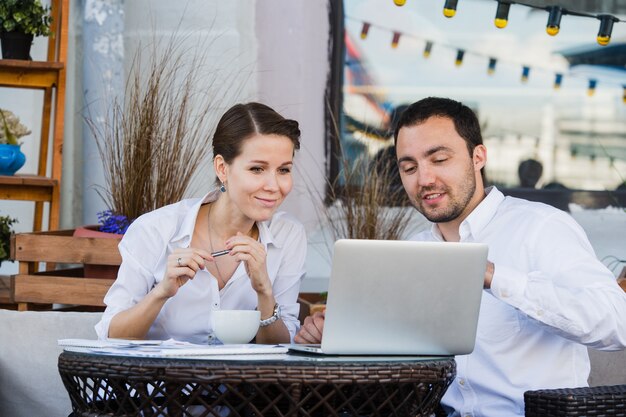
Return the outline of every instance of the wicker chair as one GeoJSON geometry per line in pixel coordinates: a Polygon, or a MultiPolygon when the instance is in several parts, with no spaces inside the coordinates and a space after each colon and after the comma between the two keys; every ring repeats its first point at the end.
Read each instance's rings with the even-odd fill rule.
{"type": "MultiPolygon", "coordinates": [[[[589,348],[591,371],[588,381],[592,388],[544,389],[528,391],[524,395],[526,417],[563,417],[586,416],[626,417],[626,350],[616,351],[600,351],[589,348]]],[[[447,417],[440,407],[436,413],[436,417],[447,417]]]]}
{"type": "Polygon", "coordinates": [[[569,389],[550,389],[527,391],[524,396],[526,417],[576,417],[580,416],[593,417],[626,417],[626,385],[615,385],[609,386],[586,387],[569,389]]]}

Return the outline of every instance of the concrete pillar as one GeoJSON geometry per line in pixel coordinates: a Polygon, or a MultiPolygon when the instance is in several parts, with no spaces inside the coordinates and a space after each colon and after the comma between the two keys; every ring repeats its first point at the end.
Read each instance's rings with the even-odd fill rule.
{"type": "MultiPolygon", "coordinates": [[[[83,79],[84,107],[83,112],[102,129],[107,111],[117,94],[123,94],[124,86],[124,0],[85,0],[83,31],[83,79]]],[[[103,169],[96,142],[88,125],[83,123],[83,224],[97,224],[97,213],[107,208],[104,202],[97,192],[97,187],[105,187],[103,169]]]]}

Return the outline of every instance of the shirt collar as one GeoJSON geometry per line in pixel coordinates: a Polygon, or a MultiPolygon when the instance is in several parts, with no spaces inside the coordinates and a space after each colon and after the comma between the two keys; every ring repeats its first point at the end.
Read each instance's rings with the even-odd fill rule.
{"type": "MultiPolygon", "coordinates": [[[[485,188],[486,196],[461,224],[459,228],[460,241],[466,241],[479,235],[482,230],[486,227],[495,215],[499,206],[505,198],[503,194],[494,186],[485,188]]],[[[435,239],[439,241],[445,241],[436,223],[432,223],[431,232],[435,239]]]]}
{"type": "Polygon", "coordinates": [[[277,244],[271,231],[269,225],[271,220],[267,220],[269,221],[257,222],[257,224],[259,231],[259,238],[260,242],[264,244],[266,248],[270,243],[276,247],[280,249],[281,245],[277,244]]]}
{"type": "Polygon", "coordinates": [[[180,242],[181,246],[188,247],[190,243],[199,210],[202,205],[216,201],[219,196],[219,190],[212,190],[201,198],[196,200],[187,200],[191,205],[186,214],[182,219],[176,233],[173,237],[171,242],[180,242]]]}
{"type": "MultiPolygon", "coordinates": [[[[201,206],[208,203],[213,203],[218,199],[221,192],[217,189],[211,191],[201,198],[193,202],[187,213],[182,220],[176,234],[171,241],[175,242],[179,242],[186,247],[189,246],[194,229],[198,213],[201,206]]],[[[268,244],[272,244],[277,247],[281,246],[275,243],[275,239],[269,227],[271,219],[263,222],[256,222],[259,230],[259,241],[265,245],[266,249],[268,244]]]]}

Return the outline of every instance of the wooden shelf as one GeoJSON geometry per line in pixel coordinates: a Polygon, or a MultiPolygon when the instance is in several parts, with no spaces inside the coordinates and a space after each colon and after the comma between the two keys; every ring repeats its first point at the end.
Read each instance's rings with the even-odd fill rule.
{"type": "Polygon", "coordinates": [[[14,303],[13,295],[13,291],[11,287],[12,283],[11,277],[9,276],[0,275],[0,305],[5,304],[10,304],[14,303]]]}
{"type": "Polygon", "coordinates": [[[5,87],[28,88],[35,88],[44,89],[58,86],[59,75],[65,67],[64,63],[60,62],[34,61],[16,60],[0,60],[0,86],[5,87]]]}
{"type": "Polygon", "coordinates": [[[58,187],[58,181],[52,178],[34,175],[21,175],[17,174],[13,176],[0,176],[0,199],[44,202],[51,201],[53,193],[55,187],[58,187]]]}
{"type": "Polygon", "coordinates": [[[65,103],[65,88],[69,9],[69,0],[51,0],[51,34],[48,38],[48,48],[46,61],[37,61],[0,59],[0,87],[32,89],[44,90],[41,117],[41,134],[39,140],[39,151],[36,175],[0,176],[0,200],[11,200],[32,201],[35,205],[33,224],[33,231],[41,231],[43,227],[44,213],[44,203],[49,202],[48,217],[48,230],[54,230],[59,227],[60,205],[60,186],[61,182],[65,103]]]}

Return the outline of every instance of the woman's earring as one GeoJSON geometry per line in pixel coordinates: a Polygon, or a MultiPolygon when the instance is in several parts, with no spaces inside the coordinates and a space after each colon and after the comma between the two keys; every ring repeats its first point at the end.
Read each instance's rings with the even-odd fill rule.
{"type": "Polygon", "coordinates": [[[221,183],[221,185],[219,189],[223,194],[224,192],[225,194],[226,190],[224,183],[221,183]]]}

